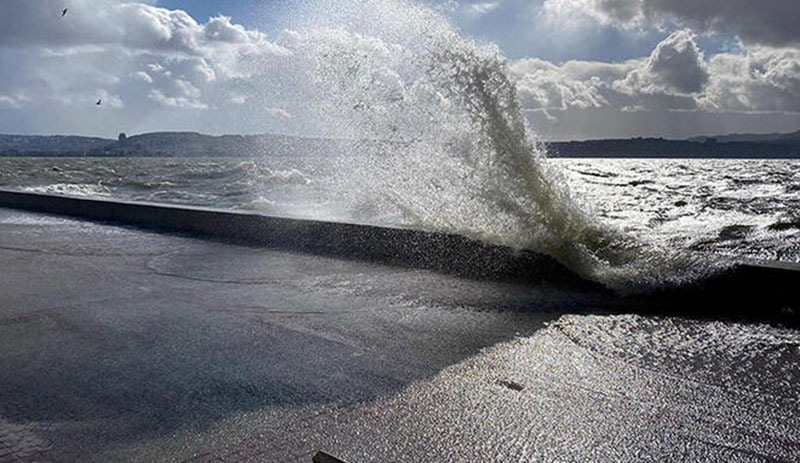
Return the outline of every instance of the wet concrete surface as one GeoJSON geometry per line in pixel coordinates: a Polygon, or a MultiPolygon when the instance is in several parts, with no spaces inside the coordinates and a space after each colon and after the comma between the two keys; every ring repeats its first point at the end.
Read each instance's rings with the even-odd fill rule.
{"type": "Polygon", "coordinates": [[[320,449],[353,463],[389,461],[655,461],[682,459],[714,461],[796,461],[800,459],[800,396],[795,385],[800,378],[800,338],[793,329],[626,315],[604,297],[542,285],[528,286],[465,279],[424,270],[414,270],[200,240],[0,208],[0,461],[308,461],[320,449]]]}
{"type": "MultiPolygon", "coordinates": [[[[397,391],[495,343],[535,331],[550,314],[533,316],[526,309],[532,305],[547,309],[548,294],[507,285],[478,283],[432,273],[222,244],[58,218],[3,210],[0,214],[1,312],[0,327],[0,411],[7,434],[17,426],[33,426],[29,445],[15,443],[13,437],[0,437],[7,453],[64,462],[179,431],[202,430],[217,421],[246,412],[268,408],[363,403],[397,391]]],[[[287,442],[287,456],[302,448],[287,442]]]]}

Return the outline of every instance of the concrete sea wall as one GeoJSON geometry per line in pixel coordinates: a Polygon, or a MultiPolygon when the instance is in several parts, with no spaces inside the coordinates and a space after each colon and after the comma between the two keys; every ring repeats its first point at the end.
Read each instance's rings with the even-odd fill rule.
{"type": "Polygon", "coordinates": [[[545,280],[601,290],[601,286],[584,281],[548,256],[484,243],[458,235],[349,223],[332,222],[266,215],[254,212],[225,210],[197,207],[74,197],[4,190],[0,190],[0,207],[5,207],[133,226],[151,230],[187,234],[193,236],[255,246],[263,246],[416,268],[437,270],[469,277],[510,280],[537,281],[545,280]]]}
{"type": "Polygon", "coordinates": [[[12,208],[126,225],[162,232],[176,233],[252,246],[261,246],[413,268],[434,270],[476,279],[492,279],[524,284],[539,284],[543,282],[606,295],[618,300],[620,309],[701,317],[727,317],[739,319],[776,321],[792,324],[800,323],[800,265],[772,262],[753,262],[741,263],[714,277],[682,287],[659,289],[645,295],[619,296],[595,283],[584,280],[551,258],[534,252],[492,245],[457,235],[352,223],[331,222],[265,215],[260,213],[103,199],[92,199],[5,190],[0,190],[0,207],[12,208]]]}

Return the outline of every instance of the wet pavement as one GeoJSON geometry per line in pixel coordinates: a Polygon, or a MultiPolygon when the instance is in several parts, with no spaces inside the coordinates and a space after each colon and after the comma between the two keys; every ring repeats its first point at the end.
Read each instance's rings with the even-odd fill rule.
{"type": "Polygon", "coordinates": [[[800,461],[800,335],[794,330],[769,326],[647,317],[629,314],[600,297],[542,285],[528,286],[474,280],[416,270],[221,243],[0,208],[0,461],[308,461],[320,449],[353,463],[396,461],[800,461]]]}

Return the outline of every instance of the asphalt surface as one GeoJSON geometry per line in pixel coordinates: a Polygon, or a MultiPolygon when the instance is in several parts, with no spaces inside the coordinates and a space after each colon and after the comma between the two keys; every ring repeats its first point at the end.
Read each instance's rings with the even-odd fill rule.
{"type": "Polygon", "coordinates": [[[307,461],[320,449],[351,463],[397,461],[800,461],[799,339],[796,331],[766,326],[632,316],[600,296],[543,285],[527,286],[468,279],[439,273],[221,243],[0,208],[0,462],[83,461],[307,461]],[[712,334],[720,339],[715,345],[703,344],[712,334]]]}

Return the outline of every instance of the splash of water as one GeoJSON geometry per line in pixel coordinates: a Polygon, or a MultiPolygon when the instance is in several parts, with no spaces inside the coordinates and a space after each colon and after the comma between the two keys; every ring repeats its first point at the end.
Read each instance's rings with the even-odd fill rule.
{"type": "Polygon", "coordinates": [[[292,87],[306,117],[314,122],[315,133],[363,142],[344,145],[345,155],[330,157],[335,171],[339,173],[338,187],[353,211],[365,221],[392,220],[404,226],[461,234],[492,243],[549,254],[583,276],[619,288],[650,287],[689,278],[698,273],[685,270],[696,263],[688,256],[663,257],[665,253],[622,234],[597,220],[590,207],[570,193],[560,171],[550,163],[530,131],[520,107],[515,85],[509,76],[505,59],[496,46],[480,46],[460,36],[442,15],[406,0],[346,1],[327,0],[298,8],[296,29],[281,41],[293,54],[292,87]]]}

